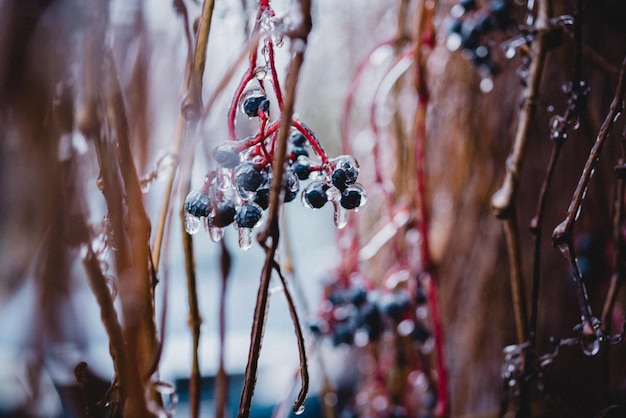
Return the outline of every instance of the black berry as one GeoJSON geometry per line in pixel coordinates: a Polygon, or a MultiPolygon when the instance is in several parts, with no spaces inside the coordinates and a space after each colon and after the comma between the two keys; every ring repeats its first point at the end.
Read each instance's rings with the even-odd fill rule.
{"type": "Polygon", "coordinates": [[[269,204],[269,196],[270,192],[269,188],[259,188],[256,192],[254,199],[254,202],[258,205],[264,210],[268,208],[269,204]]]}
{"type": "Polygon", "coordinates": [[[358,165],[355,159],[347,156],[337,157],[337,161],[333,172],[331,178],[333,185],[342,191],[356,182],[359,172],[358,165]]]}
{"type": "Polygon", "coordinates": [[[300,180],[307,180],[311,172],[309,165],[302,159],[299,158],[294,164],[293,166],[293,170],[300,180]]]}
{"type": "Polygon", "coordinates": [[[223,201],[216,204],[213,209],[210,220],[211,225],[217,227],[224,227],[230,225],[234,220],[236,211],[234,202],[230,201],[223,201]]]}
{"type": "Polygon", "coordinates": [[[224,143],[219,145],[215,148],[214,153],[214,157],[218,165],[222,167],[231,169],[236,167],[240,162],[240,158],[239,153],[234,145],[229,143],[224,143]]]}
{"type": "Polygon", "coordinates": [[[312,208],[318,209],[324,206],[328,200],[325,186],[320,182],[316,183],[313,183],[307,188],[303,194],[303,203],[308,206],[312,208]]]}
{"type": "Polygon", "coordinates": [[[361,201],[362,197],[361,190],[354,188],[347,188],[342,191],[340,202],[341,206],[346,209],[353,209],[357,208],[361,205],[361,201]]]}
{"type": "Polygon", "coordinates": [[[258,189],[261,184],[263,180],[263,176],[255,167],[254,163],[243,163],[236,168],[235,173],[235,181],[238,188],[246,192],[254,192],[258,189]]]}
{"type": "Polygon", "coordinates": [[[305,146],[307,142],[307,138],[299,131],[293,131],[291,134],[290,139],[291,143],[296,147],[303,147],[305,146]]]}
{"type": "Polygon", "coordinates": [[[185,200],[184,206],[186,212],[196,217],[203,217],[208,216],[209,212],[209,195],[196,191],[191,191],[187,196],[185,200]]]}
{"type": "Polygon", "coordinates": [[[264,96],[259,96],[255,95],[249,97],[244,100],[243,105],[243,109],[246,115],[250,117],[257,117],[259,112],[262,111],[267,114],[269,113],[270,101],[264,96]]]}
{"type": "Polygon", "coordinates": [[[262,216],[262,208],[255,204],[246,204],[239,207],[236,213],[235,217],[235,221],[239,227],[244,228],[252,228],[258,223],[262,216]]]}

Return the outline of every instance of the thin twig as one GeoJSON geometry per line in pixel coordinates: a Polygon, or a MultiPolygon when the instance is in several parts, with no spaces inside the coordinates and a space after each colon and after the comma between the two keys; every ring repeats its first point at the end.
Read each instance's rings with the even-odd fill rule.
{"type": "Polygon", "coordinates": [[[611,129],[617,117],[623,109],[624,83],[626,68],[626,57],[623,61],[615,95],[611,103],[608,114],[603,122],[587,160],[568,209],[565,219],[554,229],[552,237],[553,245],[558,246],[571,240],[572,229],[581,208],[584,195],[598,160],[601,149],[608,136],[611,129]]]}
{"type": "Polygon", "coordinates": [[[181,106],[181,111],[184,117],[189,121],[198,119],[202,113],[202,93],[203,79],[206,62],[206,58],[208,42],[214,6],[214,0],[204,0],[200,21],[197,31],[194,56],[189,83],[186,95],[181,106]]]}
{"type": "Polygon", "coordinates": [[[308,392],[309,380],[306,351],[302,330],[294,301],[288,288],[285,278],[282,273],[279,265],[275,262],[274,267],[275,271],[277,272],[283,286],[284,292],[288,305],[290,314],[293,322],[298,344],[300,364],[301,387],[296,400],[293,404],[293,411],[296,412],[302,409],[308,392]]]}
{"type": "Polygon", "coordinates": [[[293,116],[296,90],[301,66],[303,62],[307,39],[312,26],[311,15],[311,0],[301,0],[300,5],[303,19],[299,28],[288,34],[291,38],[294,53],[287,76],[284,104],[272,168],[274,175],[270,188],[268,214],[266,227],[256,237],[265,250],[265,260],[261,275],[251,334],[251,341],[240,404],[238,418],[245,418],[249,416],[257,372],[259,355],[266,318],[268,298],[268,289],[279,239],[279,229],[278,214],[283,187],[283,176],[285,169],[287,142],[293,116]]]}

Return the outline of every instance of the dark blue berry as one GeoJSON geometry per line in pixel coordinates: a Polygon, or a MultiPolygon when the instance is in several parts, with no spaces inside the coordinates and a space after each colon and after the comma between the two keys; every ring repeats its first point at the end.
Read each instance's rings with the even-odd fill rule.
{"type": "Polygon", "coordinates": [[[292,190],[289,188],[285,188],[284,201],[286,203],[293,201],[297,195],[298,191],[299,190],[292,190]]]}
{"type": "Polygon", "coordinates": [[[259,187],[262,183],[263,179],[263,175],[256,169],[254,163],[247,162],[249,163],[244,163],[238,166],[235,171],[235,181],[238,188],[247,192],[255,192],[259,187]]]}
{"type": "Polygon", "coordinates": [[[258,205],[264,210],[268,208],[269,204],[269,196],[270,192],[269,188],[263,187],[264,188],[259,188],[256,192],[254,199],[254,202],[258,205]]]}
{"type": "Polygon", "coordinates": [[[364,327],[368,334],[369,341],[376,341],[382,336],[384,328],[384,324],[380,312],[375,305],[370,304],[366,304],[363,308],[361,312],[362,320],[364,327]]]}
{"type": "Polygon", "coordinates": [[[266,96],[258,96],[254,95],[245,99],[243,103],[243,109],[246,115],[250,117],[257,117],[259,112],[262,111],[267,114],[269,113],[270,103],[266,96]]]}
{"type": "Polygon", "coordinates": [[[299,131],[293,131],[291,134],[290,139],[291,143],[296,147],[304,147],[307,143],[307,138],[299,131]]]}
{"type": "Polygon", "coordinates": [[[425,290],[420,288],[420,289],[417,290],[415,297],[415,303],[418,305],[422,305],[426,303],[427,301],[427,294],[425,290]]]}
{"type": "Polygon", "coordinates": [[[184,206],[186,212],[196,217],[203,217],[208,216],[209,212],[209,195],[196,191],[191,191],[187,196],[185,200],[184,206]]]}
{"type": "Polygon", "coordinates": [[[352,188],[347,188],[342,191],[340,200],[340,204],[343,208],[348,209],[353,209],[358,208],[361,204],[361,200],[362,196],[360,190],[352,188]]]}
{"type": "Polygon", "coordinates": [[[302,159],[298,159],[294,164],[293,166],[293,170],[300,180],[307,180],[311,172],[310,168],[308,164],[302,161],[302,159]]]}
{"type": "Polygon", "coordinates": [[[241,228],[253,228],[261,220],[261,216],[263,216],[263,211],[258,205],[252,204],[245,205],[241,205],[237,210],[237,214],[235,216],[235,222],[237,222],[237,226],[241,228]]]}
{"type": "Polygon", "coordinates": [[[359,172],[358,162],[352,157],[346,155],[337,157],[334,161],[334,170],[331,176],[332,183],[340,190],[342,191],[347,187],[354,184],[356,182],[359,172]]]}
{"type": "Polygon", "coordinates": [[[325,187],[321,184],[317,184],[314,186],[306,190],[303,196],[305,203],[309,206],[313,208],[318,209],[324,206],[328,200],[325,187]]]}
{"type": "Polygon", "coordinates": [[[215,148],[214,153],[214,157],[218,165],[222,167],[231,169],[235,167],[240,164],[240,158],[239,153],[233,145],[226,143],[222,144],[215,148]]]}
{"type": "Polygon", "coordinates": [[[210,222],[212,226],[219,227],[224,227],[230,225],[234,220],[236,212],[235,206],[234,202],[227,200],[228,201],[219,202],[213,207],[213,211],[211,215],[210,222]]]}
{"type": "Polygon", "coordinates": [[[408,310],[410,306],[408,296],[404,293],[387,293],[382,296],[379,301],[379,307],[384,314],[389,318],[396,322],[400,321],[408,310]]]}

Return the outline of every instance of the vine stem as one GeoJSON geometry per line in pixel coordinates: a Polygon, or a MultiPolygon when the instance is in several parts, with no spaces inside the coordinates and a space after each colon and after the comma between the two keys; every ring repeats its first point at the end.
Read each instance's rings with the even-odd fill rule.
{"type": "Polygon", "coordinates": [[[432,261],[430,256],[429,237],[429,216],[427,204],[425,177],[426,145],[426,121],[429,96],[426,80],[424,56],[434,44],[435,40],[433,23],[435,3],[423,2],[422,7],[418,8],[416,41],[415,50],[415,87],[418,97],[414,126],[417,199],[417,209],[420,217],[419,228],[422,239],[422,245],[420,246],[422,267],[427,276],[426,284],[428,292],[428,299],[433,327],[433,336],[435,343],[437,378],[437,400],[436,415],[445,417],[449,415],[449,409],[446,365],[445,367],[443,332],[439,316],[437,298],[437,279],[432,271],[432,261]]]}
{"type": "Polygon", "coordinates": [[[624,224],[625,214],[626,182],[624,170],[626,170],[626,126],[622,134],[621,147],[621,154],[616,167],[616,172],[617,180],[615,188],[615,197],[613,221],[613,240],[614,244],[613,267],[614,273],[611,279],[610,285],[603,306],[601,319],[601,323],[604,331],[608,333],[610,331],[611,315],[617,294],[626,276],[626,258],[625,254],[626,250],[625,234],[626,228],[624,224]]]}
{"type": "Polygon", "coordinates": [[[204,0],[200,20],[197,31],[194,57],[189,78],[187,93],[181,107],[181,111],[187,120],[195,120],[200,117],[202,108],[202,96],[203,78],[206,62],[207,47],[214,7],[214,0],[204,0]]]}
{"type": "Polygon", "coordinates": [[[607,116],[603,122],[589,155],[569,206],[567,212],[565,219],[554,229],[552,237],[553,245],[558,246],[563,243],[571,241],[572,229],[581,208],[584,196],[598,160],[601,149],[606,140],[613,125],[623,108],[623,101],[625,81],[626,63],[625,57],[622,64],[615,95],[611,103],[607,116]]]}
{"type": "Polygon", "coordinates": [[[300,71],[303,62],[307,39],[312,26],[310,0],[301,0],[300,5],[302,16],[301,25],[289,34],[294,52],[287,75],[286,86],[283,109],[272,168],[274,174],[270,188],[268,215],[266,227],[258,234],[257,239],[265,250],[265,258],[258,291],[251,334],[251,341],[238,414],[238,418],[245,418],[249,417],[256,379],[260,351],[267,313],[269,284],[275,263],[275,257],[279,239],[279,227],[278,216],[283,185],[288,137],[292,121],[294,110],[296,90],[300,71]]]}
{"type": "Polygon", "coordinates": [[[531,60],[527,84],[522,94],[523,98],[521,107],[519,111],[516,130],[511,151],[506,161],[506,172],[502,187],[493,195],[491,203],[497,217],[503,220],[510,268],[510,275],[517,340],[518,344],[522,344],[530,339],[530,327],[528,321],[524,283],[521,267],[521,252],[519,246],[519,231],[517,225],[515,206],[515,198],[519,182],[519,177],[529,136],[531,123],[536,111],[540,85],[547,51],[545,37],[546,32],[549,28],[549,11],[551,7],[549,0],[539,1],[538,14],[535,27],[537,33],[531,44],[531,60]]]}

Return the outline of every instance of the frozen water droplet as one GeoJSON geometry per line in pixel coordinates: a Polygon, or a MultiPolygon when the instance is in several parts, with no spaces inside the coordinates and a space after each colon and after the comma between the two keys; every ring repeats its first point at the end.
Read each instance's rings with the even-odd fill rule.
{"type": "Polygon", "coordinates": [[[262,80],[266,79],[270,72],[271,71],[269,67],[265,66],[257,66],[254,71],[254,75],[258,80],[262,80]]]}
{"type": "Polygon", "coordinates": [[[217,181],[218,189],[223,192],[224,192],[228,191],[231,187],[232,186],[232,182],[229,170],[218,168],[217,171],[217,181]]]}
{"type": "Polygon", "coordinates": [[[553,105],[548,105],[546,109],[548,113],[550,113],[554,112],[555,109],[553,105]]]}
{"type": "Polygon", "coordinates": [[[175,156],[171,153],[166,153],[161,157],[157,160],[156,167],[156,177],[161,178],[166,177],[170,175],[176,162],[175,156]]]}
{"type": "Polygon", "coordinates": [[[224,228],[214,226],[209,224],[208,226],[208,230],[209,236],[212,241],[217,242],[221,241],[224,235],[224,228]]]}
{"type": "Polygon", "coordinates": [[[148,193],[148,192],[150,188],[151,181],[147,180],[143,180],[140,184],[141,192],[144,194],[148,193]]]}
{"type": "Polygon", "coordinates": [[[185,225],[185,229],[188,234],[192,235],[196,234],[199,231],[200,227],[200,218],[197,217],[185,212],[184,221],[185,225]]]}
{"type": "Polygon", "coordinates": [[[576,212],[575,216],[575,220],[576,222],[579,218],[581,213],[582,206],[579,206],[576,212]]]}
{"type": "Polygon", "coordinates": [[[339,202],[335,201],[333,202],[334,206],[334,220],[335,226],[339,229],[343,229],[347,224],[347,210],[340,205],[339,202]]]}
{"type": "Polygon", "coordinates": [[[242,250],[246,251],[250,249],[252,245],[252,228],[240,227],[238,230],[239,239],[238,242],[239,246],[242,250]]]}
{"type": "Polygon", "coordinates": [[[301,415],[305,412],[305,408],[304,404],[302,404],[294,411],[295,415],[301,415]]]}

